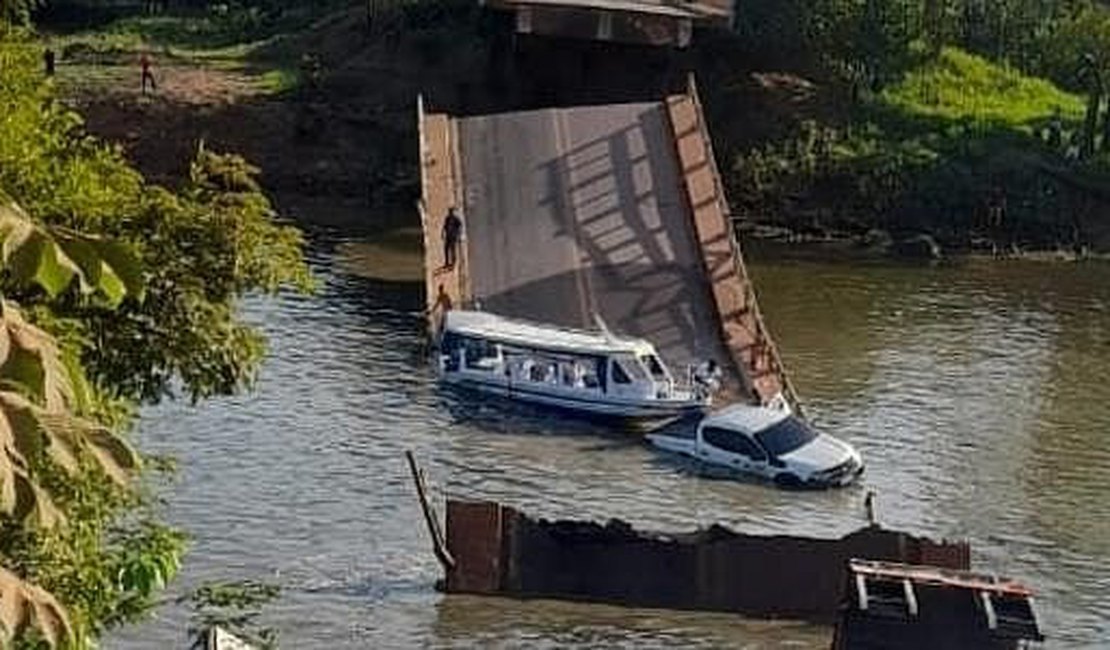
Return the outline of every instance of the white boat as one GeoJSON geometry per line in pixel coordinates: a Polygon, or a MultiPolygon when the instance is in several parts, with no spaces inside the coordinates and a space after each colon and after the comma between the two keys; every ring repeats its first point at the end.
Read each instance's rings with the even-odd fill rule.
{"type": "Polygon", "coordinates": [[[705,410],[711,398],[702,391],[679,385],[650,342],[642,339],[618,337],[605,330],[599,332],[571,329],[510,319],[486,312],[454,310],[446,313],[439,342],[438,370],[441,381],[512,399],[592,414],[627,419],[669,419],[705,410]]]}

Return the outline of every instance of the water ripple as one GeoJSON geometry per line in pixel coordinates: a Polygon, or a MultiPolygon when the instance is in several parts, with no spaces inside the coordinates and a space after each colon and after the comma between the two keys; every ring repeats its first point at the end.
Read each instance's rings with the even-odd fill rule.
{"type": "MultiPolygon", "coordinates": [[[[862,525],[864,491],[876,490],[884,523],[931,535],[972,539],[977,567],[1015,575],[1039,590],[1041,615],[1056,647],[1089,647],[1110,638],[1110,611],[1103,598],[1110,590],[1110,458],[1110,388],[1104,372],[1110,362],[1110,269],[1099,267],[858,267],[810,263],[754,264],[767,314],[815,421],[859,446],[869,464],[863,487],[811,495],[779,492],[757,483],[714,479],[689,463],[657,454],[632,437],[528,408],[481,402],[438,389],[423,359],[422,299],[417,288],[342,274],[327,242],[314,246],[313,263],[324,281],[318,295],[247,300],[242,312],[268,334],[272,350],[253,395],[212,401],[197,409],[172,403],[145,411],[139,433],[144,450],[179,455],[183,475],[169,497],[171,517],[196,537],[177,591],[217,576],[277,579],[285,593],[269,615],[288,647],[668,647],[827,648],[829,630],[802,625],[737,622],[736,617],[440,596],[432,588],[438,574],[401,453],[412,448],[426,466],[437,496],[499,499],[543,517],[624,518],[641,527],[682,531],[720,521],[747,532],[840,535],[862,525]]],[[[108,647],[139,648],[178,644],[187,613],[170,606],[153,621],[110,638],[108,647]]]]}

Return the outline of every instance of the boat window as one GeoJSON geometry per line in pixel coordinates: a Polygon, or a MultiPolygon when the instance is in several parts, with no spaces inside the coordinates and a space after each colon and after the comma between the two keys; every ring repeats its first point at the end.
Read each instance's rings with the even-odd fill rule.
{"type": "Polygon", "coordinates": [[[563,385],[568,387],[576,385],[578,370],[574,363],[568,362],[563,362],[559,364],[560,375],[563,385]]]}
{"type": "Polygon", "coordinates": [[[530,359],[526,361],[524,366],[527,379],[533,382],[543,382],[545,379],[547,365],[543,363],[534,361],[530,359]]]}
{"type": "Polygon", "coordinates": [[[668,376],[667,372],[660,359],[655,355],[643,355],[639,357],[641,361],[648,370],[653,378],[657,380],[666,380],[668,376]]]}
{"type": "Polygon", "coordinates": [[[796,417],[790,416],[766,429],[755,434],[756,440],[774,456],[779,456],[787,454],[813,441],[819,435],[808,424],[796,417]]]}
{"type": "Polygon", "coordinates": [[[444,334],[440,343],[440,351],[446,358],[445,369],[450,372],[459,371],[460,359],[460,355],[459,351],[463,339],[456,334],[449,332],[444,334]]]}
{"type": "Polygon", "coordinates": [[[612,378],[614,383],[621,384],[629,384],[633,382],[620,364],[614,360],[612,364],[612,378]]]}
{"type": "Polygon", "coordinates": [[[566,362],[561,365],[563,384],[570,387],[594,389],[600,387],[600,381],[597,374],[597,364],[591,359],[589,360],[576,360],[572,362],[566,362]]]}
{"type": "Polygon", "coordinates": [[[702,431],[703,440],[713,446],[723,450],[742,455],[752,460],[761,461],[767,460],[767,453],[745,435],[738,432],[716,427],[705,427],[702,431]]]}
{"type": "Polygon", "coordinates": [[[543,383],[554,384],[558,383],[558,367],[556,363],[550,362],[543,362],[537,365],[538,373],[533,374],[538,378],[533,380],[543,383]]]}
{"type": "Polygon", "coordinates": [[[496,361],[499,355],[496,344],[484,340],[476,339],[468,339],[465,344],[465,362],[468,369],[487,370],[493,370],[496,361]]]}
{"type": "Polygon", "coordinates": [[[648,375],[646,370],[636,358],[632,356],[624,356],[613,359],[614,368],[619,366],[631,381],[637,382],[650,380],[650,376],[648,375]]]}

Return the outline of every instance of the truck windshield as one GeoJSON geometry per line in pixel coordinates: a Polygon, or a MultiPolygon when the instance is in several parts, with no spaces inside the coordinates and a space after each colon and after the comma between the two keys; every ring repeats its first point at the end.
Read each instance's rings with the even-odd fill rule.
{"type": "Polygon", "coordinates": [[[769,454],[776,457],[790,453],[814,440],[818,435],[808,424],[794,416],[790,416],[765,430],[755,434],[756,439],[767,450],[769,454]]]}

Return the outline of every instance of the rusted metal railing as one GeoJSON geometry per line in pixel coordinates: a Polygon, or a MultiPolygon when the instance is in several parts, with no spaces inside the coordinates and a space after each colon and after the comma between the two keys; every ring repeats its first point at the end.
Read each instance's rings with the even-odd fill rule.
{"type": "Polygon", "coordinates": [[[696,109],[694,117],[701,137],[705,145],[717,200],[726,222],[734,266],[744,289],[744,307],[749,310],[756,325],[756,341],[752,351],[765,351],[769,358],[771,366],[770,372],[775,373],[781,380],[783,394],[796,414],[803,415],[803,409],[798,394],[789,377],[776,344],[770,334],[762,315],[752,282],[746,268],[739,240],[732,222],[731,210],[722,183],[711,138],[707,126],[704,122],[704,112],[694,75],[690,73],[687,84],[687,92],[696,109]]]}

